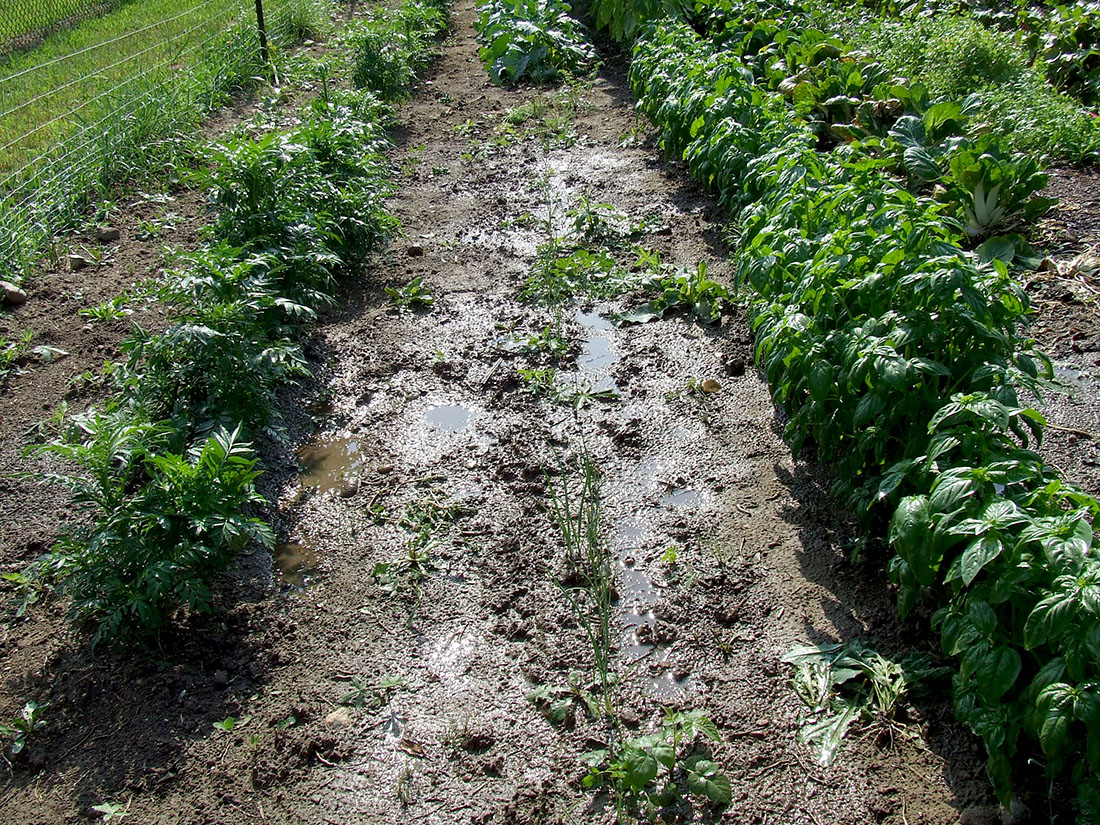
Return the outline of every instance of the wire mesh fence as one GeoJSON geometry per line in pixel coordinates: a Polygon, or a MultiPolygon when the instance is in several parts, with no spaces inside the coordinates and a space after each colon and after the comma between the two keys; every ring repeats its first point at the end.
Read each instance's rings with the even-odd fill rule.
{"type": "MultiPolygon", "coordinates": [[[[0,55],[0,277],[17,278],[36,247],[65,225],[92,200],[115,183],[165,169],[185,152],[183,136],[232,92],[262,73],[257,31],[255,0],[146,0],[96,4],[90,0],[38,0],[44,6],[106,10],[47,36],[32,48],[0,55]]],[[[327,0],[264,0],[273,40],[286,39],[304,13],[328,6],[327,0]]]]}
{"type": "Polygon", "coordinates": [[[85,18],[102,14],[119,5],[127,0],[6,0],[0,8],[0,55],[37,43],[51,33],[85,18]]]}

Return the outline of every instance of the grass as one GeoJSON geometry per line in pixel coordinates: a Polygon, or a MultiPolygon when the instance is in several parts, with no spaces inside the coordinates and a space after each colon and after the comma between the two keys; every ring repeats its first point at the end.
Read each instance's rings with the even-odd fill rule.
{"type": "MultiPolygon", "coordinates": [[[[38,47],[0,61],[0,260],[0,266],[17,280],[49,238],[73,223],[82,210],[120,182],[164,175],[189,154],[187,137],[208,113],[226,102],[230,94],[253,83],[262,72],[253,17],[248,0],[215,0],[205,5],[197,0],[151,0],[140,4],[129,4],[48,38],[38,47]]],[[[326,24],[329,0],[268,0],[269,37],[274,45],[285,44],[326,24]]]]}
{"type": "Polygon", "coordinates": [[[0,9],[0,46],[9,41],[34,33],[75,16],[92,13],[98,8],[110,5],[117,5],[125,0],[11,0],[0,9]]]}
{"type": "Polygon", "coordinates": [[[1069,162],[1100,159],[1100,120],[1075,101],[1051,87],[1040,70],[1030,67],[1026,53],[1018,47],[1008,33],[989,30],[970,17],[948,14],[907,19],[881,18],[859,10],[821,3],[818,23],[831,29],[852,46],[868,53],[894,74],[924,83],[933,97],[941,96],[957,99],[976,93],[982,100],[982,119],[991,125],[995,133],[1004,134],[1013,149],[1069,162]]]}
{"type": "Polygon", "coordinates": [[[593,655],[594,670],[601,686],[603,711],[609,717],[613,716],[614,680],[611,666],[612,644],[612,618],[614,610],[614,573],[610,551],[600,534],[601,495],[599,471],[585,449],[582,459],[582,478],[579,489],[570,485],[567,473],[562,473],[560,485],[547,476],[553,514],[564,544],[569,575],[559,586],[583,629],[593,655]]]}

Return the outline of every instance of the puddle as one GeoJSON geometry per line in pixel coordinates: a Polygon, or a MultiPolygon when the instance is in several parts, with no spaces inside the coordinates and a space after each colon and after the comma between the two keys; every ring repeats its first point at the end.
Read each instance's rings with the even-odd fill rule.
{"type": "MultiPolygon", "coordinates": [[[[574,319],[589,333],[585,339],[583,352],[577,361],[581,372],[598,372],[607,369],[619,361],[619,356],[614,350],[610,337],[596,333],[613,330],[613,326],[609,320],[594,312],[584,312],[578,309],[574,319]]],[[[609,386],[595,386],[599,390],[614,389],[614,382],[607,379],[609,386]]]]}
{"type": "Polygon", "coordinates": [[[473,415],[469,409],[460,405],[441,405],[428,410],[424,415],[424,422],[433,429],[451,432],[458,432],[466,429],[473,415]]]}
{"type": "Polygon", "coordinates": [[[618,579],[619,587],[619,599],[621,605],[630,605],[636,614],[642,609],[648,609],[657,598],[657,589],[643,570],[631,567],[625,567],[620,570],[618,579]]]}
{"type": "Polygon", "coordinates": [[[301,467],[300,482],[303,487],[313,487],[320,491],[341,490],[348,479],[359,471],[366,459],[362,454],[358,437],[348,435],[331,437],[302,446],[297,452],[298,460],[301,467]]]}
{"type": "Polygon", "coordinates": [[[578,310],[575,315],[575,319],[579,324],[587,329],[611,331],[614,327],[610,320],[603,317],[598,312],[586,312],[578,310]]]}
{"type": "Polygon", "coordinates": [[[287,542],[276,546],[274,554],[274,561],[279,580],[294,589],[303,589],[309,585],[316,576],[316,572],[319,565],[319,558],[312,548],[300,542],[287,542]]]}
{"type": "Polygon", "coordinates": [[[612,351],[610,342],[607,338],[593,336],[587,339],[584,345],[584,350],[578,363],[583,371],[596,371],[608,368],[618,360],[618,356],[612,351]]]}
{"type": "Polygon", "coordinates": [[[1084,379],[1088,377],[1084,371],[1073,367],[1065,366],[1055,366],[1053,370],[1053,379],[1058,383],[1067,387],[1080,386],[1084,383],[1084,379]]]}
{"type": "Polygon", "coordinates": [[[663,506],[678,508],[684,508],[698,505],[702,500],[702,495],[699,491],[688,488],[680,488],[674,487],[660,497],[659,503],[663,506]]]}

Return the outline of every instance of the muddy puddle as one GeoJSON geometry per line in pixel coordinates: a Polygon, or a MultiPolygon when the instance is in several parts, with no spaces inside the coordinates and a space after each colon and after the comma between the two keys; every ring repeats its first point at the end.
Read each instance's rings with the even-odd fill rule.
{"type": "Polygon", "coordinates": [[[434,407],[424,413],[423,420],[430,428],[448,432],[460,432],[466,429],[475,415],[474,411],[464,406],[456,404],[447,404],[434,407]]]}
{"type": "Polygon", "coordinates": [[[291,589],[303,590],[317,578],[320,560],[315,550],[307,544],[300,541],[289,541],[276,546],[274,553],[274,561],[278,582],[291,589]]]}
{"type": "Polygon", "coordinates": [[[366,459],[362,451],[362,442],[358,436],[335,434],[322,437],[315,441],[302,446],[296,453],[301,469],[299,480],[301,486],[315,489],[321,492],[340,490],[363,470],[366,459]]]}

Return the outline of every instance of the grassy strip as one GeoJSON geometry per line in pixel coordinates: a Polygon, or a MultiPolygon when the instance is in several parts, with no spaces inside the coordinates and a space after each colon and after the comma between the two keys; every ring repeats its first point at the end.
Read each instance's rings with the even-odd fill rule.
{"type": "MultiPolygon", "coordinates": [[[[332,92],[325,89],[298,127],[260,137],[239,136],[214,149],[206,179],[216,213],[207,248],[184,259],[183,267],[167,275],[159,296],[172,308],[175,319],[160,336],[137,330],[125,346],[129,359],[112,372],[119,391],[101,408],[66,421],[61,437],[41,449],[77,462],[79,473],[48,479],[65,484],[88,510],[89,523],[65,535],[36,571],[70,596],[73,619],[94,629],[94,641],[121,642],[154,638],[182,610],[208,612],[213,601],[212,582],[250,541],[272,545],[271,528],[246,511],[260,500],[253,485],[260,468],[245,435],[262,427],[278,435],[273,415],[275,390],[308,371],[296,336],[333,297],[338,277],[354,273],[395,226],[381,205],[385,195],[384,128],[390,119],[388,104],[370,91],[332,92]]],[[[408,19],[431,31],[443,26],[439,8],[409,2],[408,19]],[[422,9],[423,22],[409,10],[422,9]]]]}
{"type": "Polygon", "coordinates": [[[1077,786],[1082,822],[1100,812],[1100,563],[1092,546],[1092,524],[1100,503],[1064,482],[1035,452],[1045,421],[1018,403],[1017,385],[1038,391],[1049,366],[1020,331],[1029,311],[1026,295],[1009,273],[1026,249],[1017,237],[997,237],[988,197],[1024,183],[1001,213],[1028,211],[1035,182],[1027,159],[1010,156],[994,137],[965,138],[966,105],[948,102],[930,105],[904,84],[886,85],[890,97],[825,94],[839,81],[860,88],[869,64],[843,63],[843,48],[791,18],[791,10],[723,3],[709,21],[695,21],[712,35],[703,39],[690,26],[669,22],[649,31],[635,46],[631,78],[642,108],[661,129],[663,143],[741,215],[740,274],[757,294],[752,303],[758,355],[776,399],[790,415],[786,434],[796,448],[814,442],[823,461],[838,468],[837,494],[873,525],[890,520],[888,536],[895,554],[888,565],[904,613],[920,602],[938,608],[931,619],[958,668],[954,681],[956,711],[986,744],[990,777],[1003,801],[1010,798],[1014,767],[1023,772],[1023,753],[1036,754],[1051,778],[1066,777],[1077,786]],[[771,72],[785,70],[800,76],[787,85],[771,72]],[[974,161],[992,165],[974,178],[974,161]],[[1005,176],[990,187],[993,165],[1005,176]]]}
{"type": "Polygon", "coordinates": [[[125,1],[123,0],[10,0],[7,4],[0,8],[0,48],[14,40],[39,33],[46,29],[84,15],[101,11],[107,6],[125,1]]]}
{"type": "MultiPolygon", "coordinates": [[[[0,180],[0,270],[17,282],[57,232],[71,226],[95,199],[103,197],[121,182],[169,175],[192,154],[187,136],[209,112],[223,104],[234,91],[251,85],[261,73],[254,21],[243,14],[242,0],[217,0],[213,17],[209,8],[159,3],[131,5],[51,38],[39,48],[12,58],[3,68],[0,86],[5,114],[0,126],[0,180]],[[121,58],[118,45],[107,45],[111,34],[125,37],[126,55],[142,55],[135,60],[121,58]],[[205,17],[188,16],[191,8],[205,17]]],[[[272,18],[271,34],[274,44],[288,43],[324,25],[329,4],[315,0],[279,0],[272,18]]]]}
{"type": "Polygon", "coordinates": [[[981,119],[1006,136],[1008,144],[1017,151],[1042,154],[1064,161],[1100,161],[1100,119],[1050,85],[1042,68],[1032,66],[1031,58],[1010,33],[987,29],[970,16],[955,14],[893,18],[874,16],[854,7],[823,2],[818,6],[814,24],[842,38],[847,43],[874,56],[891,74],[906,76],[927,86],[931,96],[959,98],[976,93],[982,100],[981,119]]]}
{"type": "MultiPolygon", "coordinates": [[[[939,6],[944,14],[963,15],[993,30],[1008,35],[1026,54],[1028,63],[1040,71],[1051,84],[1095,108],[1100,101],[1100,49],[1096,46],[1100,40],[1100,4],[1094,2],[1075,2],[1061,3],[1054,0],[1006,4],[992,0],[951,0],[939,6]]],[[[914,6],[903,8],[893,3],[867,0],[862,5],[874,9],[877,14],[901,17],[927,16],[928,7],[914,6]]]]}

